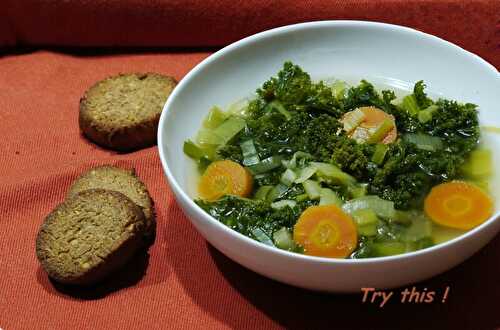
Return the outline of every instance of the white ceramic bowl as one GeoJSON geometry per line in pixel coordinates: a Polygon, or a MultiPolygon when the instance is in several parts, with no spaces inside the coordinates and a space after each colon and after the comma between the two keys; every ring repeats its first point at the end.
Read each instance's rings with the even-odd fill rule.
{"type": "MultiPolygon", "coordinates": [[[[423,280],[447,270],[468,258],[494,237],[500,229],[498,206],[500,202],[498,191],[499,185],[495,176],[493,184],[497,208],[491,219],[460,237],[427,249],[402,255],[372,259],[350,260],[329,259],[292,253],[267,246],[233,231],[202,211],[192,200],[193,162],[183,154],[182,147],[185,140],[193,137],[201,126],[202,120],[213,105],[226,105],[253,94],[256,88],[280,70],[284,61],[290,60],[299,65],[315,79],[333,77],[351,81],[366,79],[380,85],[409,90],[417,80],[424,79],[431,94],[480,105],[480,122],[500,127],[498,99],[500,90],[500,78],[496,69],[480,58],[442,39],[404,27],[371,22],[349,21],[323,21],[281,27],[251,36],[228,46],[212,55],[199,64],[181,81],[167,101],[159,123],[158,140],[159,153],[166,176],[177,201],[198,231],[214,246],[231,259],[260,274],[293,285],[310,289],[335,292],[359,292],[361,287],[391,288],[423,280]]],[[[495,161],[499,160],[500,139],[493,136],[486,136],[488,144],[494,149],[495,161]]]]}

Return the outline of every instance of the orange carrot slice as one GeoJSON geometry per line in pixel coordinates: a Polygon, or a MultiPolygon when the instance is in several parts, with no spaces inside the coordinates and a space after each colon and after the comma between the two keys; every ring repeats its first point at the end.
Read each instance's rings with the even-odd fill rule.
{"type": "Polygon", "coordinates": [[[467,230],[473,228],[487,220],[493,212],[493,203],[491,198],[479,188],[471,184],[461,181],[452,181],[454,182],[445,183],[435,186],[426,198],[424,204],[424,209],[427,215],[435,222],[443,226],[459,229],[467,230]]]}
{"type": "Polygon", "coordinates": [[[357,233],[356,226],[352,218],[345,213],[338,207],[334,205],[325,205],[321,206],[312,206],[306,209],[301,215],[298,221],[294,227],[293,237],[295,242],[304,248],[304,253],[308,255],[336,258],[344,258],[348,256],[353,252],[357,245],[357,233]]]}
{"type": "Polygon", "coordinates": [[[250,173],[238,163],[228,160],[223,160],[221,161],[215,161],[208,166],[201,178],[198,187],[198,191],[201,198],[206,200],[213,201],[229,194],[244,197],[249,196],[252,190],[253,179],[250,173]]]}
{"type": "MultiPolygon", "coordinates": [[[[395,120],[393,116],[373,106],[363,107],[357,108],[362,111],[364,115],[364,119],[355,129],[348,133],[348,136],[360,142],[366,142],[370,136],[385,120],[389,120],[394,123],[395,120]]],[[[395,124],[394,124],[393,128],[386,134],[380,142],[386,144],[392,143],[396,140],[397,136],[397,129],[395,124]]],[[[341,120],[343,122],[348,119],[353,115],[354,111],[345,113],[341,120]]]]}

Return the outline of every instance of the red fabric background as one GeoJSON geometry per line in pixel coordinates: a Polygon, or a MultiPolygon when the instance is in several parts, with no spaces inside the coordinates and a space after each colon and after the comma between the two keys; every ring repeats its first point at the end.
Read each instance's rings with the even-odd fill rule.
{"type": "Polygon", "coordinates": [[[494,0],[326,0],[293,1],[285,0],[111,0],[74,0],[70,1],[50,0],[2,0],[0,26],[0,45],[54,45],[77,46],[203,46],[224,45],[251,34],[273,27],[305,21],[332,19],[355,19],[380,21],[410,26],[446,39],[479,54],[496,66],[500,65],[493,54],[500,51],[500,0],[494,0]]]}
{"type": "MultiPolygon", "coordinates": [[[[384,308],[361,302],[362,295],[326,295],[296,289],[259,276],[229,260],[207,244],[189,223],[176,204],[164,179],[155,147],[128,154],[118,154],[96,147],[80,136],[77,121],[78,101],[84,90],[97,80],[119,72],[153,71],[172,75],[179,79],[210,53],[181,51],[130,53],[68,53],[36,51],[0,56],[0,329],[54,329],[195,328],[331,328],[378,328],[421,329],[425,328],[488,329],[499,328],[498,301],[500,297],[500,236],[479,253],[458,267],[429,281],[417,284],[417,289],[437,290],[438,300],[431,304],[398,304],[399,289],[384,308]],[[158,216],[157,239],[148,256],[138,256],[131,267],[112,282],[106,283],[95,290],[72,292],[57,290],[40,268],[34,253],[34,242],[37,230],[45,215],[62,200],[71,181],[84,170],[99,164],[112,164],[135,168],[148,187],[156,203],[158,216]],[[451,287],[448,298],[443,304],[440,299],[446,286],[451,287]]],[[[4,43],[85,45],[98,44],[155,44],[214,44],[223,43],[268,26],[320,17],[362,17],[400,23],[436,33],[482,55],[500,68],[498,1],[468,3],[446,1],[441,3],[384,1],[379,5],[364,1],[342,1],[309,3],[312,9],[306,9],[306,4],[285,5],[262,2],[257,11],[254,2],[183,2],[161,2],[169,11],[147,9],[161,5],[159,1],[126,1],[131,6],[127,11],[123,1],[77,1],[69,2],[39,1],[35,10],[22,10],[30,1],[7,0],[7,20],[0,19],[0,38],[4,43]],[[112,9],[114,22],[130,22],[136,29],[124,24],[99,33],[112,9]],[[93,24],[83,24],[81,12],[98,5],[92,13],[93,24]],[[171,26],[184,26],[184,35],[171,26]],[[139,25],[146,17],[152,26],[139,25]],[[71,15],[64,16],[60,8],[70,10],[71,15]],[[195,5],[207,10],[200,12],[193,10],[195,5]],[[61,30],[48,32],[60,23],[61,30]]]]}

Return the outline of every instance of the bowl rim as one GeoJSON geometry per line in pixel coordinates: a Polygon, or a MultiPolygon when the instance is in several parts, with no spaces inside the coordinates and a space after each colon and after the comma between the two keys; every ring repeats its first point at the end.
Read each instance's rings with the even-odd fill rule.
{"type": "Polygon", "coordinates": [[[500,216],[500,210],[495,213],[487,220],[478,226],[450,240],[424,249],[391,256],[363,258],[357,259],[341,259],[311,256],[284,250],[270,246],[250,238],[226,226],[201,209],[180,186],[171,171],[166,158],[162,136],[164,132],[165,123],[171,118],[169,108],[176,98],[190,81],[201,71],[215,61],[232,51],[239,48],[279,34],[290,33],[303,29],[327,27],[346,28],[366,27],[385,30],[389,32],[401,32],[419,36],[430,41],[452,49],[461,54],[493,74],[499,77],[497,69],[491,64],[480,57],[450,42],[433,35],[408,27],[392,24],[371,21],[349,20],[323,20],[287,25],[260,32],[242,39],[220,49],[203,60],[190,70],[174,90],[165,103],[159,122],[157,135],[158,145],[158,151],[162,166],[174,195],[179,198],[200,217],[211,225],[236,239],[239,239],[257,249],[279,255],[286,258],[298,259],[305,262],[327,264],[367,264],[396,261],[417,257],[437,252],[452,247],[461,241],[469,239],[477,233],[492,225],[500,216]]]}

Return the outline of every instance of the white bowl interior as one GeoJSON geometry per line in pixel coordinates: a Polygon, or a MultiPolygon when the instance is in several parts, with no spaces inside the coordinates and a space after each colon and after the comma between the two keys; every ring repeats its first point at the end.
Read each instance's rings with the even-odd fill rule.
{"type": "MultiPolygon", "coordinates": [[[[491,66],[476,56],[438,38],[409,29],[386,24],[348,21],[332,22],[319,22],[295,25],[273,30],[248,38],[229,46],[202,62],[183,79],[167,102],[159,126],[159,143],[160,155],[170,183],[178,199],[182,199],[189,209],[196,206],[186,200],[194,197],[193,187],[196,173],[193,161],[183,154],[182,147],[185,140],[194,137],[209,109],[215,105],[226,106],[240,99],[251,96],[262,83],[279,71],[285,61],[290,60],[309,72],[314,80],[334,78],[356,83],[363,79],[373,82],[377,87],[395,89],[400,92],[409,91],[417,80],[424,80],[432,97],[438,96],[479,104],[481,124],[500,127],[500,117],[497,113],[500,82],[498,72],[491,66]]],[[[500,135],[484,133],[484,141],[494,151],[495,163],[500,162],[500,135]]],[[[500,183],[497,175],[492,180],[492,192],[496,201],[496,218],[500,202],[500,183]]],[[[494,220],[491,220],[479,227],[485,227],[494,220]]]]}

